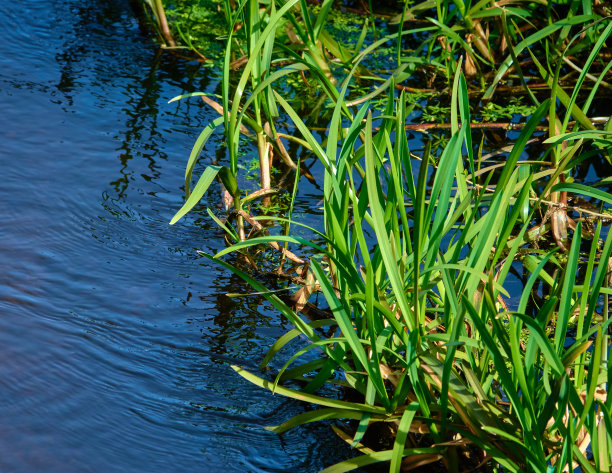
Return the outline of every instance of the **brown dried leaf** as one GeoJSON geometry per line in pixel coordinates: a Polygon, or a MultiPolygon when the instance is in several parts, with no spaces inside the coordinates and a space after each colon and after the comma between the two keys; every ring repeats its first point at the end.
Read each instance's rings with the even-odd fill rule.
{"type": "Polygon", "coordinates": [[[301,312],[304,308],[311,294],[316,291],[317,287],[316,281],[313,274],[309,271],[307,275],[305,285],[293,294],[290,299],[294,306],[295,312],[301,312]]]}

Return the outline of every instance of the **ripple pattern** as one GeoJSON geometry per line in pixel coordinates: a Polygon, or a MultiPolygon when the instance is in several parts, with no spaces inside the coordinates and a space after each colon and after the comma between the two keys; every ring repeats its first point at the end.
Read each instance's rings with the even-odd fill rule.
{"type": "MultiPolygon", "coordinates": [[[[269,342],[285,330],[278,315],[260,300],[237,302],[223,295],[241,290],[243,283],[197,255],[197,249],[215,252],[222,243],[216,228],[196,213],[172,228],[167,223],[181,203],[184,165],[196,135],[212,117],[199,101],[168,105],[167,99],[188,91],[217,89],[219,81],[215,72],[199,72],[199,65],[161,52],[141,30],[129,2],[118,0],[26,0],[4,3],[0,23],[0,102],[3,112],[0,116],[0,303],[0,472],[121,472],[174,473],[200,471],[248,472],[314,471],[347,453],[324,426],[305,428],[282,438],[262,429],[300,412],[302,406],[268,394],[238,377],[229,366],[230,362],[255,367],[269,342]]],[[[214,159],[219,137],[204,153],[214,159]]]]}

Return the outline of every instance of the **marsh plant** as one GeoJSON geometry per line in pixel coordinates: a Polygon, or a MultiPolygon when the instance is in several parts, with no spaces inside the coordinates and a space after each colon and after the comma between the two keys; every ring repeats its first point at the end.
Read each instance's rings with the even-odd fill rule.
{"type": "Polygon", "coordinates": [[[214,256],[204,254],[240,276],[274,305],[295,327],[271,346],[260,367],[277,367],[272,379],[234,367],[246,379],[278,394],[308,402],[313,408],[270,429],[279,433],[309,422],[329,420],[335,432],[358,450],[360,455],[327,468],[325,472],[342,472],[385,461],[392,472],[407,471],[428,465],[457,471],[609,472],[612,460],[612,398],[608,395],[610,334],[609,300],[612,241],[608,227],[612,196],[602,188],[573,181],[574,169],[595,156],[608,158],[612,147],[612,124],[608,116],[596,121],[589,109],[606,85],[612,62],[604,59],[612,23],[602,18],[598,2],[567,2],[558,9],[536,2],[495,3],[423,2],[405,8],[398,19],[398,32],[369,42],[360,38],[353,52],[333,55],[324,27],[332,2],[324,1],[315,16],[303,1],[261,3],[248,1],[225,5],[229,28],[219,115],[198,137],[186,169],[187,201],[171,221],[175,223],[199,202],[217,177],[232,198],[230,219],[222,221],[209,211],[234,244],[214,256]],[[290,139],[316,158],[323,171],[323,233],[309,227],[314,241],[292,235],[289,229],[305,223],[291,220],[292,204],[287,215],[258,217],[249,214],[248,202],[271,195],[270,157],[274,152],[285,155],[285,166],[296,169],[292,200],[299,184],[301,161],[288,155],[282,140],[290,139]],[[410,34],[433,35],[423,43],[429,64],[446,71],[450,106],[449,139],[438,154],[428,146],[415,155],[409,148],[406,127],[415,104],[403,84],[415,62],[404,56],[404,41],[410,34]],[[533,105],[517,139],[493,161],[476,141],[470,110],[475,86],[490,97],[512,70],[533,105]],[[253,250],[271,245],[283,261],[289,255],[299,263],[302,286],[292,298],[283,298],[259,282],[257,274],[222,259],[231,252],[256,266],[253,250]],[[283,90],[277,90],[278,79],[291,75],[317,80],[331,115],[323,142],[314,133],[283,90]],[[359,98],[348,97],[373,50],[397,41],[398,69],[359,98]],[[248,195],[238,187],[238,148],[242,134],[250,135],[258,147],[262,189],[248,195]],[[192,189],[192,175],[205,144],[216,129],[224,130],[230,165],[208,166],[192,189]],[[518,59],[527,57],[547,91],[534,93],[518,59]],[[568,58],[577,55],[582,59],[569,88],[560,86],[568,58]],[[248,51],[237,82],[232,77],[232,52],[236,47],[248,51]],[[541,11],[548,25],[534,32],[517,24],[541,11]],[[276,220],[285,231],[247,238],[245,227],[260,230],[276,220]],[[278,30],[289,28],[299,39],[299,48],[277,43],[278,30]],[[325,297],[313,318],[302,311],[315,291],[325,297]],[[411,19],[435,11],[428,26],[410,29],[411,19]],[[312,256],[307,264],[288,249],[306,248],[312,256]],[[292,133],[277,128],[281,118],[292,126],[292,133]],[[289,352],[298,338],[305,341],[297,351],[289,352]],[[370,105],[384,97],[382,112],[370,105]],[[368,440],[373,435],[383,439],[375,445],[368,440]]]}
{"type": "MultiPolygon", "coordinates": [[[[522,208],[529,203],[531,186],[537,174],[521,178],[521,150],[549,105],[543,102],[519,138],[493,185],[493,169],[479,186],[475,184],[476,165],[468,154],[466,170],[462,153],[470,134],[468,118],[459,104],[467,102],[460,75],[454,103],[455,130],[434,171],[432,186],[428,186],[430,156],[422,155],[418,172],[413,174],[413,161],[402,133],[406,101],[389,99],[389,113],[375,133],[366,104],[356,115],[337,154],[333,140],[324,151],[285,101],[278,99],[325,166],[325,233],[318,235],[327,242],[325,248],[291,236],[262,237],[238,243],[215,256],[276,240],[314,247],[319,255],[311,260],[311,271],[328,305],[326,320],[307,321],[271,292],[266,296],[296,327],[273,346],[261,366],[265,365],[299,334],[311,343],[291,356],[271,382],[235,367],[245,378],[272,391],[321,406],[271,429],[278,432],[308,422],[325,419],[355,419],[355,431],[343,434],[363,455],[331,467],[325,471],[345,471],[375,462],[390,461],[390,472],[442,461],[450,472],[480,465],[501,465],[507,471],[566,471],[579,465],[585,471],[609,471],[611,422],[607,364],[609,320],[608,314],[610,235],[604,241],[601,222],[585,248],[582,224],[578,222],[566,254],[529,247],[526,243],[533,215],[521,220],[522,208]],[[361,443],[364,433],[376,423],[384,423],[393,439],[391,449],[376,452],[361,443]],[[511,309],[505,281],[513,265],[521,265],[528,276],[517,306],[511,309]],[[314,393],[327,383],[361,393],[361,403],[320,397],[314,393]],[[532,289],[541,282],[547,295],[534,303],[532,289]],[[281,382],[290,379],[304,383],[301,391],[282,387],[281,382]],[[317,349],[322,355],[314,362],[306,354],[317,349]],[[333,328],[332,335],[323,336],[320,327],[333,328]]],[[[267,290],[251,276],[222,262],[264,294],[267,290]]],[[[329,130],[338,129],[340,107],[329,130]]],[[[531,214],[537,206],[527,205],[531,214]]]]}

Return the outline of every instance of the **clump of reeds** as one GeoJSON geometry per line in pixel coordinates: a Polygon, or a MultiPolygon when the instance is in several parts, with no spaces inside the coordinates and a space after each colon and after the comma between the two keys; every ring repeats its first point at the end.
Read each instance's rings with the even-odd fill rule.
{"type": "Polygon", "coordinates": [[[225,15],[231,19],[223,81],[223,104],[214,104],[222,115],[203,131],[193,149],[186,171],[187,202],[172,220],[172,224],[195,206],[218,175],[233,200],[235,227],[219,221],[236,243],[213,257],[264,295],[296,327],[271,347],[262,367],[300,335],[310,343],[289,357],[275,379],[269,381],[235,366],[237,372],[260,387],[320,406],[271,429],[280,433],[299,424],[326,419],[353,419],[354,431],[336,431],[363,454],[328,468],[327,472],[346,471],[378,462],[390,461],[390,472],[405,471],[427,464],[442,464],[450,471],[476,470],[609,472],[612,459],[612,398],[608,394],[610,262],[612,237],[604,228],[612,195],[598,188],[572,182],[572,170],[587,159],[611,151],[611,120],[598,130],[588,112],[612,65],[601,58],[612,29],[588,2],[568,2],[565,19],[554,18],[558,10],[527,2],[515,2],[517,6],[499,7],[486,2],[423,2],[402,13],[399,32],[366,45],[345,57],[343,81],[335,80],[321,41],[331,1],[324,1],[317,17],[311,16],[306,1],[291,0],[260,9],[259,2],[246,0],[234,10],[228,3],[225,15]],[[355,76],[365,73],[363,64],[372,52],[390,41],[397,40],[399,69],[411,60],[404,57],[401,40],[411,32],[402,25],[431,8],[438,13],[429,26],[414,29],[434,36],[423,43],[432,61],[447,69],[451,98],[450,140],[438,156],[426,148],[418,157],[410,152],[405,127],[411,107],[401,86],[404,69],[392,75],[361,100],[346,99],[355,76]],[[289,166],[294,166],[275,123],[279,108],[302,136],[291,138],[317,157],[324,169],[323,197],[325,233],[317,233],[325,247],[287,233],[246,239],[244,218],[255,228],[258,220],[245,212],[245,202],[270,195],[270,155],[278,152],[289,166]],[[490,98],[503,77],[514,71],[536,108],[502,162],[485,161],[473,142],[470,102],[472,68],[490,98]],[[244,271],[218,259],[230,252],[242,252],[263,244],[273,244],[285,258],[288,244],[308,247],[315,255],[301,273],[304,284],[292,306],[244,271]],[[320,142],[275,84],[288,74],[306,74],[320,83],[322,96],[334,105],[324,144],[320,142]],[[247,196],[238,186],[239,137],[248,132],[256,141],[260,161],[262,190],[247,196]],[[214,130],[223,127],[230,156],[229,166],[208,166],[191,191],[192,173],[204,145],[214,130]],[[367,432],[376,423],[387,427],[391,448],[379,452],[363,444],[367,432]],[[324,318],[311,321],[298,313],[315,289],[325,296],[324,318]],[[547,99],[533,93],[520,61],[526,55],[549,90],[547,99]],[[583,58],[569,95],[559,83],[570,52],[583,58]],[[246,60],[236,86],[231,80],[232,52],[238,43],[246,49],[246,60]],[[340,400],[317,394],[325,384],[360,394],[360,402],[340,400]],[[546,118],[548,137],[538,157],[523,158],[546,118]],[[547,26],[535,32],[515,23],[537,11],[546,12],[547,26]],[[277,41],[278,29],[291,27],[300,40],[300,54],[277,41]],[[525,275],[521,292],[513,303],[506,288],[509,273],[517,270],[525,275]],[[600,208],[571,207],[567,196],[587,197],[600,208]],[[367,99],[387,94],[384,112],[374,114],[367,99]],[[282,386],[287,379],[303,384],[300,390],[282,386]],[[577,40],[588,38],[589,50],[577,49],[577,40]],[[320,350],[321,358],[303,357],[312,350],[320,350]],[[585,81],[593,82],[588,94],[582,96],[585,81]],[[548,52],[543,62],[534,51],[548,52]]]}

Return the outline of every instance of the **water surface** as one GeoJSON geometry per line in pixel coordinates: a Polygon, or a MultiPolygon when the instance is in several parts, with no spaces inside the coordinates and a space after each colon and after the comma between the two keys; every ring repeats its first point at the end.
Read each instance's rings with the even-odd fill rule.
{"type": "MultiPolygon", "coordinates": [[[[346,456],[348,450],[321,424],[298,429],[281,437],[263,430],[263,426],[278,424],[304,408],[249,384],[230,369],[232,363],[254,368],[269,343],[287,329],[278,315],[259,299],[232,300],[225,293],[245,291],[242,282],[196,254],[196,248],[215,253],[223,244],[215,224],[196,215],[171,228],[167,223],[181,203],[184,165],[195,137],[212,116],[199,101],[168,105],[166,100],[185,91],[217,89],[216,72],[159,50],[139,27],[129,1],[25,0],[3,3],[0,27],[2,46],[0,54],[0,268],[0,472],[72,472],[315,471],[346,456]]],[[[204,151],[214,160],[219,138],[204,151]]]]}

